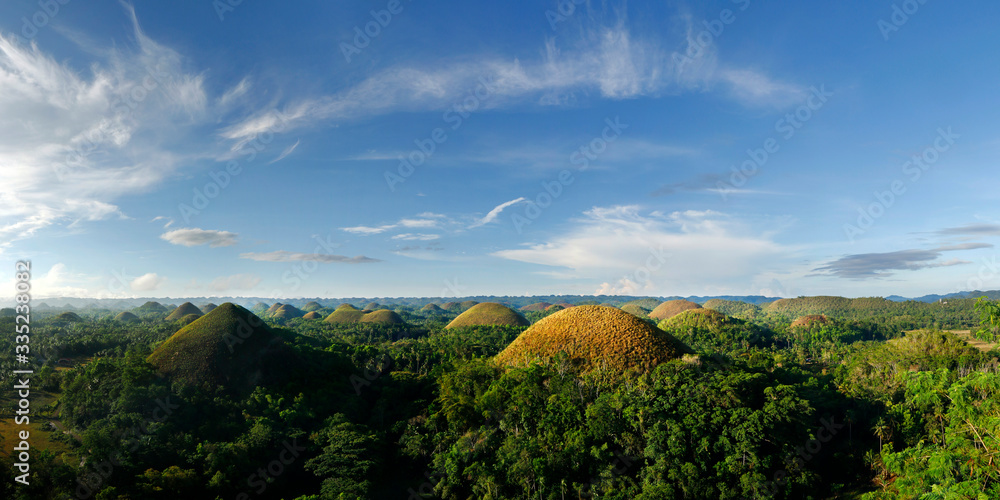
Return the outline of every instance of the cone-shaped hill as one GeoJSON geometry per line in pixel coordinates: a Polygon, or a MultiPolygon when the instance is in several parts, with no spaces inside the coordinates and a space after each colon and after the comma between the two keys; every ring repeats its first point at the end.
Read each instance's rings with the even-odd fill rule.
{"type": "Polygon", "coordinates": [[[166,313],[170,310],[166,308],[166,307],[159,303],[154,301],[148,301],[142,305],[134,309],[133,308],[133,312],[139,314],[162,313],[166,313]]]}
{"type": "Polygon", "coordinates": [[[453,312],[457,312],[461,311],[460,306],[461,308],[460,302],[451,301],[445,303],[441,305],[441,308],[447,311],[453,312]]]}
{"type": "Polygon", "coordinates": [[[208,303],[200,307],[202,314],[206,314],[218,307],[216,304],[212,303],[208,303]]]}
{"type": "Polygon", "coordinates": [[[642,318],[647,317],[650,311],[634,303],[626,303],[619,308],[628,313],[636,316],[642,318]]]}
{"type": "Polygon", "coordinates": [[[376,302],[370,302],[362,309],[365,311],[373,311],[377,310],[382,309],[382,306],[376,302]]]}
{"type": "Polygon", "coordinates": [[[154,350],[146,360],[162,373],[174,379],[193,385],[213,386],[220,385],[237,392],[247,392],[257,385],[277,380],[294,363],[290,351],[279,337],[271,331],[261,319],[243,307],[227,302],[179,330],[154,350]]]}
{"type": "Polygon", "coordinates": [[[73,323],[82,322],[84,321],[80,316],[73,312],[63,312],[53,318],[53,321],[58,322],[73,323]]]}
{"type": "Polygon", "coordinates": [[[361,317],[360,321],[364,323],[389,324],[405,324],[405,322],[399,314],[391,310],[385,309],[379,309],[365,314],[361,317]]]}
{"type": "Polygon", "coordinates": [[[650,311],[654,309],[662,303],[661,301],[654,298],[644,298],[630,301],[620,305],[623,306],[631,304],[636,305],[650,311]]]}
{"type": "Polygon", "coordinates": [[[430,303],[422,307],[421,311],[425,313],[440,313],[444,311],[441,307],[436,304],[430,303]]]}
{"type": "Polygon", "coordinates": [[[132,313],[127,311],[123,311],[117,315],[114,319],[120,322],[136,322],[141,321],[139,317],[132,313]]]}
{"type": "Polygon", "coordinates": [[[311,311],[301,316],[305,319],[311,320],[318,319],[322,319],[323,317],[321,314],[315,311],[311,311]]]}
{"type": "Polygon", "coordinates": [[[532,304],[527,305],[520,308],[521,311],[529,312],[534,311],[544,311],[553,304],[546,302],[537,302],[532,304]]]}
{"type": "Polygon", "coordinates": [[[165,318],[165,321],[174,321],[182,318],[190,314],[202,315],[202,311],[190,302],[185,302],[179,306],[165,318]]]}
{"type": "Polygon", "coordinates": [[[307,312],[313,312],[324,307],[316,301],[310,301],[303,306],[300,310],[307,312]]]}
{"type": "Polygon", "coordinates": [[[357,309],[357,308],[350,304],[341,304],[337,309],[325,318],[324,321],[330,323],[337,323],[341,324],[350,323],[358,323],[365,314],[365,312],[357,309]]]}
{"type": "Polygon", "coordinates": [[[481,325],[528,326],[530,322],[517,312],[501,304],[488,302],[477,304],[461,314],[448,324],[445,328],[450,328],[481,325]]]}
{"type": "Polygon", "coordinates": [[[688,310],[701,308],[701,306],[696,303],[682,299],[675,300],[667,301],[659,305],[648,314],[651,319],[662,320],[668,319],[680,313],[688,310]]]}
{"type": "Polygon", "coordinates": [[[278,319],[288,319],[301,317],[305,314],[301,310],[289,304],[284,304],[276,310],[272,315],[273,318],[278,319]]]}
{"type": "Polygon", "coordinates": [[[772,343],[773,332],[750,322],[728,316],[712,309],[699,308],[685,311],[670,318],[659,322],[658,327],[691,346],[698,348],[709,348],[718,349],[735,345],[742,345],[746,348],[752,345],[762,347],[772,343]]]}
{"type": "Polygon", "coordinates": [[[825,315],[820,314],[818,315],[809,315],[801,316],[791,323],[790,328],[804,328],[808,329],[814,325],[824,325],[830,323],[830,319],[825,315]]]}
{"type": "Polygon", "coordinates": [[[646,322],[617,308],[602,306],[578,306],[560,311],[540,320],[522,333],[503,351],[494,358],[499,363],[505,365],[524,365],[534,361],[551,359],[561,351],[565,352],[573,362],[584,370],[603,367],[620,373],[630,368],[650,369],[660,363],[677,358],[691,350],[670,335],[650,325],[646,322]]]}
{"type": "Polygon", "coordinates": [[[458,310],[461,311],[465,311],[469,309],[478,304],[480,304],[476,301],[472,300],[467,300],[469,301],[464,301],[459,304],[458,310]]]}
{"type": "Polygon", "coordinates": [[[272,305],[266,309],[265,314],[269,316],[274,314],[277,310],[281,308],[284,304],[280,303],[281,302],[277,302],[272,305]]]}

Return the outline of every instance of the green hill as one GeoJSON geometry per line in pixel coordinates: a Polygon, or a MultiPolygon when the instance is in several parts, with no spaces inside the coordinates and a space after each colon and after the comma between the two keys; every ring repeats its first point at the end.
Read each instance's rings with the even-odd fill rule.
{"type": "Polygon", "coordinates": [[[360,321],[364,323],[389,324],[405,324],[405,321],[398,314],[391,310],[385,309],[379,309],[363,315],[360,321]]]}
{"type": "Polygon", "coordinates": [[[136,322],[141,321],[139,317],[132,313],[127,311],[124,311],[116,315],[114,319],[121,322],[136,322]]]}
{"type": "Polygon", "coordinates": [[[341,304],[337,309],[325,318],[324,321],[330,323],[345,324],[358,323],[365,314],[364,311],[359,310],[351,304],[341,304]]]}
{"type": "Polygon", "coordinates": [[[190,302],[185,302],[179,306],[165,318],[165,321],[174,321],[182,318],[187,315],[194,314],[199,316],[202,315],[202,311],[190,302]]]}
{"type": "Polygon", "coordinates": [[[642,299],[638,299],[623,303],[621,307],[628,305],[634,305],[650,311],[654,309],[662,303],[660,300],[653,298],[644,298],[642,299]]]}
{"type": "Polygon", "coordinates": [[[202,314],[206,314],[218,307],[216,304],[212,303],[208,303],[200,307],[202,314]]]}
{"type": "Polygon", "coordinates": [[[166,307],[159,303],[154,301],[148,301],[142,305],[133,309],[132,312],[139,314],[157,314],[166,313],[170,311],[166,307]]]}
{"type": "Polygon", "coordinates": [[[700,349],[724,351],[735,347],[748,348],[752,346],[763,347],[770,344],[774,338],[772,332],[757,325],[739,319],[733,318],[714,310],[703,308],[687,310],[659,322],[658,327],[667,332],[686,344],[700,349]]]}
{"type": "Polygon", "coordinates": [[[305,319],[312,320],[317,319],[321,319],[323,318],[321,314],[315,311],[310,311],[302,316],[304,320],[305,319]]]}
{"type": "Polygon", "coordinates": [[[461,314],[448,324],[446,328],[452,328],[468,326],[483,325],[529,326],[530,322],[515,311],[499,303],[487,303],[476,304],[461,314]]]}
{"type": "Polygon", "coordinates": [[[382,306],[376,302],[370,302],[362,309],[365,311],[373,311],[378,310],[382,308],[382,306]]]}
{"type": "Polygon", "coordinates": [[[311,301],[302,306],[301,310],[305,312],[312,312],[323,308],[323,306],[317,302],[311,301]]]}
{"type": "Polygon", "coordinates": [[[227,302],[179,330],[154,350],[146,360],[171,379],[193,385],[212,387],[219,385],[238,392],[245,392],[260,384],[279,379],[292,361],[290,352],[282,340],[273,333],[262,320],[249,311],[237,305],[227,302]]]}
{"type": "Polygon", "coordinates": [[[696,303],[683,299],[679,299],[664,302],[655,307],[648,315],[651,319],[662,320],[668,319],[680,313],[688,310],[701,308],[701,306],[696,303]]]}
{"type": "Polygon", "coordinates": [[[265,315],[270,316],[277,312],[277,310],[281,308],[284,304],[280,303],[281,302],[277,302],[265,309],[265,315]]]}
{"type": "Polygon", "coordinates": [[[648,370],[660,363],[677,358],[691,350],[668,334],[653,327],[646,322],[618,308],[588,305],[565,309],[540,320],[522,333],[503,351],[496,356],[496,362],[505,365],[526,365],[538,360],[551,360],[560,352],[565,352],[573,363],[584,370],[600,367],[619,372],[634,368],[648,370]]]}
{"type": "Polygon", "coordinates": [[[179,321],[181,325],[187,325],[192,323],[198,319],[203,315],[199,314],[195,314],[191,313],[193,314],[188,314],[182,317],[179,321]]]}
{"type": "Polygon", "coordinates": [[[80,316],[73,312],[65,312],[56,316],[52,319],[54,322],[69,323],[76,323],[84,321],[80,316]]]}
{"type": "Polygon", "coordinates": [[[761,307],[757,305],[744,302],[720,299],[710,299],[703,304],[704,308],[715,310],[724,314],[734,317],[746,320],[755,319],[761,316],[763,312],[761,307]]]}
{"type": "Polygon", "coordinates": [[[305,314],[301,310],[289,304],[284,304],[275,311],[271,316],[272,318],[279,319],[288,319],[301,317],[305,314]]]}
{"type": "Polygon", "coordinates": [[[440,313],[445,311],[436,304],[431,303],[424,305],[420,310],[425,313],[440,313]]]}
{"type": "Polygon", "coordinates": [[[538,311],[544,311],[553,304],[546,302],[538,302],[521,307],[520,310],[525,312],[538,311]]]}
{"type": "Polygon", "coordinates": [[[620,309],[641,318],[647,318],[650,310],[642,307],[634,303],[626,303],[621,306],[620,309]]]}

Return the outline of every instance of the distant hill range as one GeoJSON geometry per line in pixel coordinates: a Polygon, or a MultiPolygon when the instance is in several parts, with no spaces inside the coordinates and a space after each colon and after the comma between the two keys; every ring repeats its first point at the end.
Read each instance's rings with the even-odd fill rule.
{"type": "MultiPolygon", "coordinates": [[[[252,310],[259,303],[270,305],[278,301],[304,311],[327,307],[331,311],[341,304],[351,304],[361,309],[374,302],[383,308],[391,310],[400,307],[409,307],[418,310],[428,304],[435,304],[446,310],[445,304],[499,303],[516,310],[539,303],[585,305],[609,304],[619,306],[630,302],[656,304],[666,301],[683,299],[702,305],[711,300],[733,302],[741,302],[761,306],[780,300],[782,298],[757,295],[676,296],[569,295],[538,295],[534,296],[493,296],[441,297],[410,297],[286,298],[279,299],[258,297],[147,297],[103,299],[64,297],[47,297],[33,301],[33,307],[40,311],[82,311],[99,309],[118,312],[131,311],[146,305],[138,311],[154,310],[165,315],[171,311],[160,304],[179,304],[187,302],[198,304],[231,302],[252,310]],[[51,306],[47,304],[61,304],[58,306],[51,306]]],[[[911,301],[931,303],[949,299],[988,297],[995,300],[1000,298],[1000,290],[984,291],[978,291],[951,293],[943,295],[933,294],[910,298],[894,295],[883,298],[894,302],[911,301]]],[[[0,307],[12,307],[14,302],[0,299],[0,307]]]]}

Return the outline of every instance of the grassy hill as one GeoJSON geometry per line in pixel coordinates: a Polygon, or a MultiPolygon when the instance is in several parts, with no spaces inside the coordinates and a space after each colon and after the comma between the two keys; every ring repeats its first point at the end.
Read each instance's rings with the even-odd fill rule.
{"type": "Polygon", "coordinates": [[[271,316],[272,318],[277,319],[288,319],[301,317],[305,314],[301,310],[289,304],[284,304],[276,310],[271,316]]]}
{"type": "Polygon", "coordinates": [[[202,314],[206,314],[218,307],[216,304],[212,303],[208,303],[200,307],[202,314]]]}
{"type": "Polygon", "coordinates": [[[200,316],[203,312],[201,310],[190,302],[185,302],[172,311],[165,319],[165,321],[173,321],[178,320],[188,315],[193,314],[200,316]]]}
{"type": "Polygon", "coordinates": [[[248,391],[259,384],[279,379],[291,360],[289,352],[283,341],[270,330],[262,320],[243,307],[227,302],[179,330],[155,349],[146,360],[171,379],[194,385],[213,387],[218,385],[240,392],[248,391]]]}
{"type": "Polygon", "coordinates": [[[484,325],[527,326],[530,324],[525,318],[515,311],[499,303],[481,303],[473,306],[461,314],[448,324],[446,328],[453,328],[469,326],[484,325]]]}
{"type": "Polygon", "coordinates": [[[337,309],[325,318],[324,321],[329,323],[346,324],[359,322],[366,313],[349,304],[341,304],[337,309]]]}
{"type": "Polygon", "coordinates": [[[735,318],[726,315],[711,309],[699,308],[686,310],[667,319],[659,322],[658,327],[690,346],[703,350],[727,350],[735,346],[740,346],[744,348],[755,347],[763,347],[773,342],[773,333],[763,327],[735,318]]]}
{"type": "Polygon", "coordinates": [[[648,315],[651,319],[662,320],[668,319],[680,313],[688,310],[701,308],[701,306],[696,303],[683,299],[679,299],[664,302],[655,307],[648,315]]]}
{"type": "Polygon", "coordinates": [[[360,320],[360,322],[365,323],[388,324],[405,324],[405,322],[401,316],[395,312],[387,309],[380,309],[364,314],[360,320]]]}
{"type": "Polygon", "coordinates": [[[115,316],[114,320],[121,322],[136,322],[141,321],[139,317],[132,313],[127,311],[124,311],[115,316]]]}
{"type": "Polygon", "coordinates": [[[599,306],[578,306],[563,310],[542,319],[526,330],[495,358],[498,363],[506,365],[523,365],[539,360],[551,360],[564,351],[574,365],[584,370],[589,370],[600,366],[620,373],[631,368],[650,369],[660,363],[677,358],[690,350],[668,334],[651,326],[646,322],[618,308],[599,306]]]}

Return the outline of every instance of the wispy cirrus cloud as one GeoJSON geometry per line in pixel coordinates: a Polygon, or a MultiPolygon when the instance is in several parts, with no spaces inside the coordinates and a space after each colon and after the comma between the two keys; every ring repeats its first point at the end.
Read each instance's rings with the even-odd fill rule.
{"type": "Polygon", "coordinates": [[[717,89],[725,96],[749,107],[780,107],[799,102],[806,94],[806,89],[794,83],[779,81],[756,69],[729,66],[720,62],[714,45],[702,49],[696,37],[702,26],[689,16],[680,16],[681,28],[672,33],[639,33],[630,28],[622,18],[609,24],[596,20],[581,26],[575,41],[559,47],[555,38],[546,39],[539,48],[538,56],[511,56],[477,55],[455,62],[437,60],[422,64],[404,63],[381,70],[350,86],[328,95],[303,98],[266,109],[221,131],[224,138],[240,141],[272,126],[274,112],[279,111],[288,118],[290,126],[306,126],[327,120],[341,121],[368,118],[399,112],[436,111],[451,107],[479,87],[484,87],[489,97],[479,102],[479,110],[531,103],[542,106],[576,104],[587,95],[612,100],[666,96],[717,89]],[[693,46],[698,46],[698,57],[684,61],[678,56],[693,46]]]}
{"type": "Polygon", "coordinates": [[[347,232],[364,235],[370,235],[383,233],[398,228],[434,228],[439,226],[439,221],[434,218],[422,217],[418,216],[417,218],[404,218],[395,223],[376,226],[366,226],[362,225],[350,227],[344,227],[339,229],[347,232]]]}
{"type": "Polygon", "coordinates": [[[352,263],[350,264],[382,262],[381,260],[368,257],[362,255],[351,257],[329,254],[307,253],[300,253],[281,250],[263,253],[250,252],[240,254],[240,258],[258,261],[275,262],[283,262],[310,261],[324,263],[352,263]]]}
{"type": "MultiPolygon", "coordinates": [[[[0,34],[0,116],[17,119],[0,119],[0,165],[4,166],[4,181],[0,186],[0,252],[14,240],[30,237],[44,228],[126,216],[115,203],[121,198],[148,191],[176,173],[187,155],[163,146],[210,122],[207,117],[208,99],[202,74],[189,72],[181,54],[149,38],[140,27],[133,8],[124,3],[125,14],[130,18],[135,45],[91,46],[81,47],[94,58],[84,72],[57,60],[34,43],[20,45],[13,36],[0,34]]],[[[69,37],[78,43],[83,39],[69,37]]]]}
{"type": "Polygon", "coordinates": [[[523,196],[503,203],[498,205],[488,212],[487,215],[470,225],[469,229],[480,227],[493,221],[499,216],[502,211],[508,207],[526,200],[523,196]]]}
{"type": "Polygon", "coordinates": [[[238,241],[238,235],[232,232],[217,230],[206,230],[198,228],[183,228],[170,231],[161,235],[160,238],[173,244],[190,247],[208,244],[211,248],[235,245],[238,241]]]}

